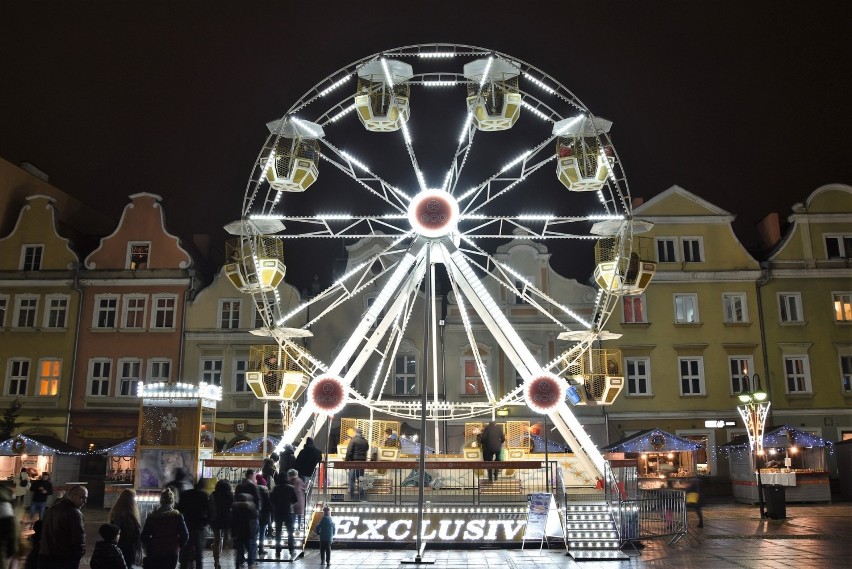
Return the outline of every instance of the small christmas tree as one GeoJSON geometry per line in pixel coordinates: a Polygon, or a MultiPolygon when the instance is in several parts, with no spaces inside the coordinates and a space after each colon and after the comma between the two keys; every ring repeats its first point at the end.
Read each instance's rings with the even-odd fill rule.
{"type": "Polygon", "coordinates": [[[0,419],[0,441],[6,440],[10,438],[21,424],[17,420],[19,412],[23,405],[19,397],[17,397],[12,401],[10,402],[3,414],[2,419],[0,419]]]}

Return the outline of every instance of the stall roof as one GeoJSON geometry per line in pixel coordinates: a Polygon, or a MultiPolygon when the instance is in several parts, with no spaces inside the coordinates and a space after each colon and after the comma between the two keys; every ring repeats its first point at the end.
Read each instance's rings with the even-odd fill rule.
{"type": "MultiPolygon", "coordinates": [[[[802,447],[831,447],[834,443],[811,433],[809,433],[796,429],[789,425],[782,425],[771,428],[764,433],[764,447],[775,448],[788,448],[793,446],[802,447]]],[[[747,435],[738,435],[729,442],[720,446],[731,448],[749,446],[749,441],[747,435]]]]}
{"type": "Polygon", "coordinates": [[[669,433],[660,429],[651,429],[642,431],[602,448],[606,452],[659,452],[692,451],[698,450],[703,447],[700,443],[669,433]]]}
{"type": "Polygon", "coordinates": [[[120,456],[124,457],[135,456],[136,452],[136,446],[137,438],[135,437],[128,440],[108,448],[98,451],[98,454],[105,454],[109,456],[120,456]]]}
{"type": "Polygon", "coordinates": [[[57,455],[82,455],[86,453],[54,437],[41,435],[26,435],[20,434],[0,443],[0,456],[12,456],[24,454],[48,456],[57,455]],[[19,440],[23,441],[24,446],[20,449],[20,443],[16,443],[19,440]]]}
{"type": "MultiPolygon", "coordinates": [[[[254,439],[243,441],[224,451],[226,453],[260,454],[262,451],[262,445],[263,437],[259,437],[254,439]]],[[[280,437],[268,436],[267,439],[267,448],[271,450],[276,448],[276,447],[280,441],[280,437]]]]}

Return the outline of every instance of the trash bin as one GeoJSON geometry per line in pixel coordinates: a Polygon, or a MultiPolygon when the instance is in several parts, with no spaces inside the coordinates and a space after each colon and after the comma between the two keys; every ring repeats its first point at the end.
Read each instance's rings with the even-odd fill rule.
{"type": "Polygon", "coordinates": [[[785,487],[781,485],[764,485],[763,487],[766,506],[766,515],[771,519],[786,519],[786,504],[785,487]]]}

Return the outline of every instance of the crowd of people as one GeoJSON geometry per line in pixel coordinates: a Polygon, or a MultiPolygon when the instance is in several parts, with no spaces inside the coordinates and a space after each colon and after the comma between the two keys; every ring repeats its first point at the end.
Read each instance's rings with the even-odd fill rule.
{"type": "MultiPolygon", "coordinates": [[[[159,496],[159,506],[142,521],[135,491],[127,488],[121,492],[109,513],[108,522],[99,527],[100,540],[96,544],[89,561],[91,569],[129,569],[135,566],[147,569],[186,569],[192,564],[198,569],[203,569],[203,554],[208,538],[208,527],[212,533],[214,569],[221,569],[222,556],[232,548],[237,568],[254,567],[259,556],[265,556],[267,539],[274,538],[274,557],[281,560],[295,559],[296,552],[294,535],[297,529],[305,529],[306,486],[323,456],[309,437],[297,458],[290,447],[280,458],[275,454],[265,459],[260,473],[248,468],[235,488],[228,480],[217,480],[210,494],[206,490],[213,482],[202,477],[194,485],[183,469],[178,468],[159,496]],[[287,530],[287,541],[282,546],[283,530],[287,530]]],[[[79,569],[86,553],[86,533],[81,509],[88,499],[88,490],[84,485],[73,486],[47,509],[47,497],[54,493],[48,472],[33,481],[22,471],[20,478],[27,485],[19,484],[12,490],[0,486],[0,569],[6,569],[19,553],[20,530],[13,508],[19,503],[20,487],[34,493],[30,514],[34,530],[29,539],[32,546],[23,569],[79,569]]],[[[334,534],[334,523],[326,507],[319,531],[323,563],[330,566],[330,544],[334,534]]]]}

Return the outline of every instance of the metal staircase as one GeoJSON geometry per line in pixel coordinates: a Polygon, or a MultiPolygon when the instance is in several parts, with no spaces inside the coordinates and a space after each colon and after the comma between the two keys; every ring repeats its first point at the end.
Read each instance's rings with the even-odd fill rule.
{"type": "Polygon", "coordinates": [[[612,514],[606,501],[602,500],[567,504],[565,508],[565,540],[569,555],[576,561],[609,559],[616,560],[629,558],[620,549],[621,545],[616,521],[612,514]]]}

